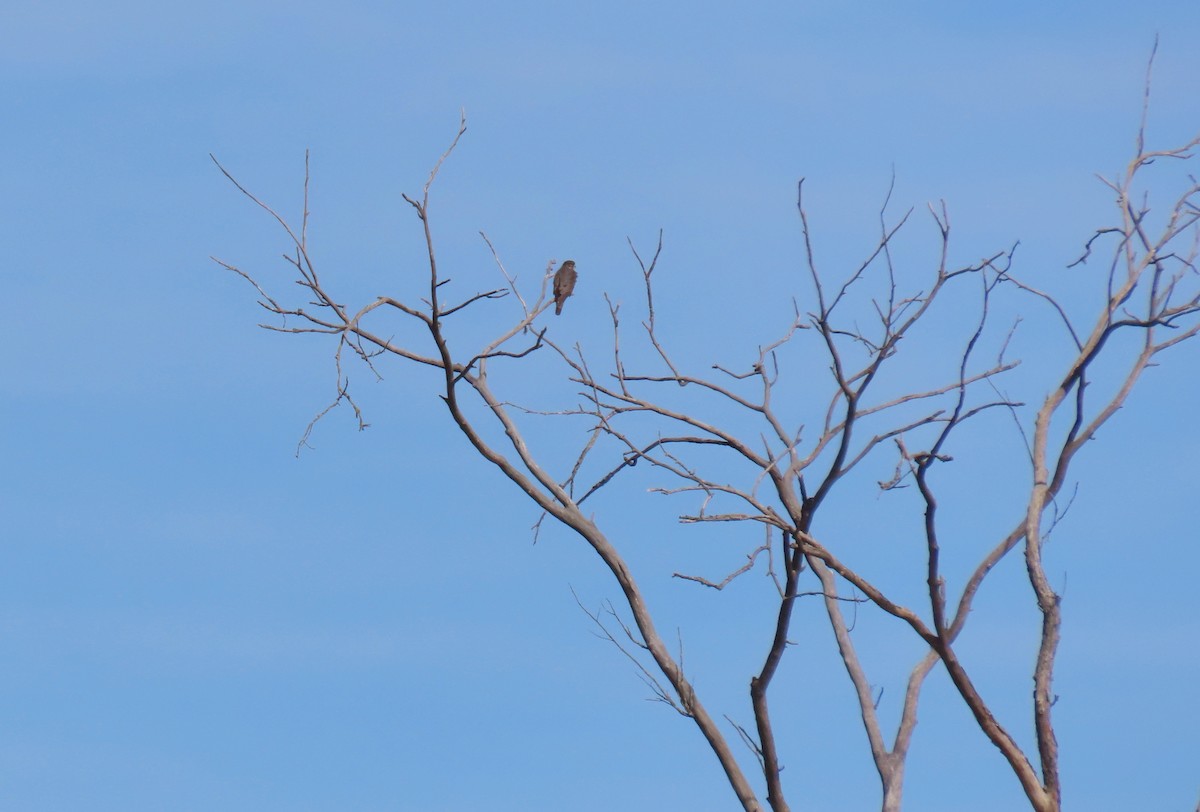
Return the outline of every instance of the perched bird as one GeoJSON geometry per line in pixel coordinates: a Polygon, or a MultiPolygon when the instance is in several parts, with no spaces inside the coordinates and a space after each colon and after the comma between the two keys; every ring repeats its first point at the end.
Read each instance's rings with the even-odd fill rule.
{"type": "Polygon", "coordinates": [[[555,311],[556,315],[560,315],[564,304],[567,298],[572,295],[577,279],[577,274],[574,260],[565,260],[553,277],[553,294],[556,307],[555,311]]]}

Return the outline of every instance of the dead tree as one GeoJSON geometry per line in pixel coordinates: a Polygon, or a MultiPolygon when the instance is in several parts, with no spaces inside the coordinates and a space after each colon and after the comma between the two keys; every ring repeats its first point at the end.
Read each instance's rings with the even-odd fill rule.
{"type": "Polygon", "coordinates": [[[901,270],[893,255],[894,238],[910,221],[911,211],[890,222],[884,202],[877,241],[850,271],[831,275],[818,262],[800,182],[799,219],[806,248],[805,267],[816,308],[802,310],[740,371],[716,366],[699,375],[674,360],[656,324],[653,280],[663,241],[645,258],[630,244],[643,278],[646,310],[639,332],[646,352],[629,362],[619,305],[609,302],[613,345],[603,366],[580,347],[559,346],[547,325],[549,262],[535,298],[510,275],[488,241],[505,285],[455,298],[436,257],[429,196],[440,169],[465,131],[465,118],[417,197],[404,196],[423,227],[428,293],[418,304],[383,295],[353,308],[342,303],[318,270],[308,245],[308,167],[306,159],[303,218],[297,230],[221,168],[238,189],[277,221],[290,241],[286,258],[307,303],[284,302],[241,267],[215,260],[253,285],[263,308],[283,321],[263,326],[279,332],[327,334],[336,343],[337,393],[326,412],[344,402],[363,420],[342,366],[352,356],[373,369],[389,358],[436,369],[448,415],[472,446],[543,512],[586,542],[614,576],[624,599],[623,611],[589,612],[606,636],[631,657],[659,699],[693,722],[708,742],[744,810],[764,809],[748,773],[660,633],[633,572],[603,525],[582,507],[636,465],[648,466],[662,476],[660,493],[697,495],[700,507],[680,518],[685,523],[748,523],[761,527],[761,542],[747,552],[747,564],[719,580],[679,572],[678,577],[715,590],[754,568],[767,569],[777,594],[777,615],[761,668],[748,680],[754,730],[734,725],[763,781],[770,810],[788,810],[770,704],[799,598],[809,594],[821,600],[857,703],[881,786],[881,809],[898,811],[922,686],[933,667],[942,666],[984,735],[995,745],[1037,812],[1061,809],[1058,749],[1052,715],[1054,665],[1061,632],[1060,598],[1047,576],[1042,552],[1082,449],[1117,412],[1151,362],[1200,331],[1199,184],[1190,176],[1163,212],[1153,211],[1141,185],[1150,168],[1190,158],[1200,139],[1170,150],[1147,149],[1144,112],[1134,155],[1122,176],[1104,181],[1115,198],[1115,221],[1092,234],[1078,263],[1087,273],[1068,303],[1024,280],[1014,269],[1014,246],[959,268],[949,264],[951,225],[944,205],[928,207],[941,258],[923,275],[901,270]],[[1036,752],[1025,752],[984,699],[955,645],[988,574],[1010,553],[1022,556],[1041,622],[1032,707],[1036,752]],[[976,543],[979,561],[966,581],[949,584],[943,571],[939,489],[952,458],[947,449],[965,424],[989,418],[1023,440],[1028,458],[1028,495],[1004,537],[976,543]],[[865,460],[893,457],[895,474],[877,485],[885,491],[914,488],[923,510],[924,605],[906,605],[872,580],[815,527],[828,498],[865,460]],[[910,674],[897,728],[885,732],[845,611],[847,600],[867,601],[915,635],[927,652],[910,674]],[[1002,296],[1023,300],[1061,325],[1069,354],[1030,420],[1003,387],[1019,363],[1005,358],[1012,330],[993,326],[994,303],[1002,296]],[[962,335],[943,381],[881,396],[877,383],[946,299],[974,302],[973,326],[962,335]],[[493,389],[491,371],[540,353],[553,353],[582,398],[575,408],[518,408],[493,389]],[[588,434],[568,471],[549,471],[524,438],[525,420],[587,420],[588,434]],[[815,426],[800,425],[779,387],[801,347],[824,356],[827,378],[808,382],[806,398],[819,398],[822,417],[815,426]],[[499,300],[516,305],[510,326],[471,351],[452,348],[445,326],[466,311],[492,307],[499,300]],[[415,322],[429,336],[426,349],[395,342],[387,317],[415,322]],[[713,402],[743,413],[737,427],[701,416],[713,402]],[[1105,395],[1092,392],[1093,372],[1102,358],[1109,376],[1105,395]],[[1136,352],[1122,355],[1112,349],[1127,333],[1136,336],[1136,352]],[[467,399],[483,405],[481,420],[470,415],[467,399]],[[726,480],[732,469],[746,473],[741,480],[726,480]],[[736,464],[712,464],[723,454],[736,464]]]}

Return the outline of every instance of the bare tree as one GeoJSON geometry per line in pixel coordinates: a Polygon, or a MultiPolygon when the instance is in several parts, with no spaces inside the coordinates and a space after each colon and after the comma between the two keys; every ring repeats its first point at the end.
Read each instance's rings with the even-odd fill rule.
{"type": "Polygon", "coordinates": [[[1061,600],[1047,576],[1043,553],[1047,536],[1062,515],[1076,457],[1123,405],[1145,369],[1162,353],[1200,333],[1200,186],[1190,175],[1162,213],[1152,209],[1142,183],[1151,167],[1191,158],[1200,138],[1172,150],[1145,147],[1145,108],[1133,157],[1122,176],[1103,181],[1115,197],[1114,221],[1093,233],[1077,263],[1088,275],[1067,302],[1026,282],[1014,271],[1014,245],[963,267],[950,264],[951,227],[945,204],[929,207],[939,258],[923,275],[901,270],[893,255],[895,236],[911,222],[912,210],[890,220],[885,199],[877,239],[856,267],[831,275],[818,261],[800,182],[798,206],[814,309],[795,315],[743,370],[714,365],[702,375],[675,361],[657,327],[653,281],[664,243],[645,256],[630,243],[644,286],[645,316],[636,332],[645,351],[630,359],[619,305],[609,302],[613,341],[604,361],[553,341],[545,320],[553,261],[548,263],[537,292],[523,291],[487,241],[505,285],[454,298],[436,255],[429,196],[440,169],[466,131],[465,118],[417,197],[404,196],[424,229],[428,293],[418,304],[383,295],[353,308],[342,303],[318,271],[308,245],[308,168],[306,160],[303,220],[296,229],[220,167],[237,188],[277,221],[289,239],[287,260],[308,303],[284,302],[237,265],[215,260],[253,284],[263,308],[283,321],[261,326],[285,333],[327,333],[336,343],[337,393],[326,412],[344,402],[364,421],[342,366],[353,355],[374,370],[384,359],[397,358],[439,371],[440,395],[456,428],[539,509],[586,541],[617,581],[625,606],[588,612],[604,635],[629,656],[659,699],[693,722],[708,742],[744,810],[763,810],[747,765],[761,776],[770,810],[789,810],[772,711],[772,689],[785,656],[798,599],[812,595],[821,601],[854,693],[881,784],[882,810],[898,810],[924,680],[940,663],[983,734],[995,745],[1037,812],[1062,808],[1052,683],[1061,630],[1061,600]],[[693,494],[699,507],[680,518],[685,523],[747,523],[761,528],[761,540],[746,553],[746,564],[720,579],[679,572],[682,580],[717,590],[752,569],[766,569],[776,593],[777,611],[762,665],[748,681],[754,728],[714,720],[658,629],[634,574],[599,520],[583,510],[589,499],[639,464],[658,472],[663,494],[693,494]],[[1032,707],[1036,752],[1026,752],[989,706],[955,646],[989,572],[1016,550],[1021,555],[1041,622],[1032,707]],[[939,493],[961,428],[988,419],[1022,441],[1030,473],[1026,499],[1002,538],[969,540],[980,558],[963,583],[949,583],[943,567],[939,493]],[[923,515],[924,605],[906,605],[814,527],[831,493],[866,461],[891,456],[895,472],[876,487],[917,494],[923,515]],[[886,731],[845,610],[866,601],[916,635],[926,653],[910,673],[896,729],[886,731]],[[1005,357],[1016,325],[995,325],[998,298],[1029,302],[1031,317],[1046,315],[1060,325],[1067,357],[1034,410],[1004,394],[1018,362],[1005,357]],[[974,312],[940,381],[905,388],[879,384],[945,301],[974,312]],[[492,366],[551,352],[582,399],[572,408],[519,407],[493,390],[492,366]],[[535,455],[524,434],[528,420],[585,420],[589,431],[568,470],[556,472],[535,455]],[[509,325],[468,353],[451,347],[445,326],[469,309],[494,307],[499,300],[515,304],[509,325]],[[806,382],[804,407],[819,401],[821,418],[810,427],[782,387],[801,355],[822,354],[827,377],[806,382]],[[386,314],[418,324],[429,337],[425,349],[394,341],[386,314]],[[739,761],[725,731],[730,729],[749,747],[749,764],[739,761]],[[729,421],[703,417],[715,407],[742,416],[729,421]]]}

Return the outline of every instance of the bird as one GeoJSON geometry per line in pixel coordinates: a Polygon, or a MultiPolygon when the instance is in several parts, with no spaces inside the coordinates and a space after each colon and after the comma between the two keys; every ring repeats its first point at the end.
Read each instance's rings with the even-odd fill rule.
{"type": "Polygon", "coordinates": [[[555,314],[560,316],[564,304],[567,298],[572,295],[577,279],[577,274],[574,260],[565,260],[554,275],[553,282],[553,293],[555,304],[555,314]]]}

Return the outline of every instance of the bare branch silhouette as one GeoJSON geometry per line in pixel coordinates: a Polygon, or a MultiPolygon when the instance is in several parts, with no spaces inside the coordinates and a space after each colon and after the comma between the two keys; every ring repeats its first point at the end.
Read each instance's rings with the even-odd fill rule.
{"type": "Polygon", "coordinates": [[[881,782],[882,810],[899,811],[922,687],[940,663],[982,734],[995,746],[1036,812],[1059,812],[1063,806],[1052,685],[1062,625],[1061,604],[1042,559],[1047,538],[1070,508],[1074,461],[1126,402],[1142,374],[1165,351],[1200,334],[1200,185],[1191,175],[1163,212],[1154,212],[1142,183],[1149,169],[1192,158],[1200,138],[1173,149],[1146,149],[1149,71],[1135,153],[1121,176],[1103,181],[1116,198],[1116,218],[1087,238],[1075,267],[1082,302],[1095,302],[1090,313],[1026,280],[1014,268],[1017,243],[967,264],[951,263],[951,222],[945,202],[891,216],[894,177],[878,210],[879,232],[857,261],[833,274],[820,263],[802,179],[796,187],[808,313],[793,301],[793,315],[736,364],[702,363],[668,345],[655,304],[655,281],[669,270],[661,230],[649,260],[627,239],[644,288],[645,312],[632,338],[623,334],[622,305],[607,297],[612,346],[596,356],[557,340],[545,317],[554,259],[529,286],[508,271],[494,242],[479,231],[505,283],[459,292],[439,267],[430,215],[430,190],[467,129],[465,117],[417,196],[402,195],[422,224],[428,290],[418,302],[382,294],[356,308],[344,306],[318,272],[308,247],[309,163],[306,156],[302,216],[298,230],[216,163],[235,188],[273,219],[287,237],[286,261],[304,301],[289,301],[231,262],[214,260],[252,285],[260,306],[281,321],[267,330],[334,336],[335,399],[310,422],[299,445],[305,446],[318,420],[345,402],[363,429],[368,424],[351,391],[346,365],[356,357],[376,376],[383,360],[405,361],[440,371],[438,393],[455,428],[539,510],[534,540],[548,516],[587,544],[614,577],[625,604],[584,611],[606,639],[628,658],[654,697],[697,725],[744,810],[789,810],[773,704],[800,598],[831,628],[881,782]],[[715,578],[675,571],[674,579],[718,593],[756,569],[769,576],[772,617],[760,663],[748,681],[754,731],[725,717],[750,753],[745,770],[683,668],[682,633],[674,656],[661,636],[640,585],[605,520],[582,511],[599,507],[632,478],[649,476],[655,498],[696,500],[674,514],[682,525],[730,526],[733,550],[715,578]],[[1012,721],[998,719],[956,646],[981,589],[996,565],[1018,549],[1040,619],[1032,705],[1033,739],[1012,733],[1012,721]],[[947,575],[943,502],[971,435],[982,430],[1008,430],[1030,463],[1028,491],[999,538],[956,538],[954,547],[979,557],[964,581],[947,575]],[[871,570],[861,551],[839,540],[830,494],[860,486],[874,463],[893,473],[869,485],[880,499],[907,499],[920,509],[921,588],[904,591],[871,570]],[[881,697],[858,651],[853,615],[863,605],[920,642],[921,657],[908,675],[899,721],[890,737],[877,712],[881,697]],[[1067,359],[1031,410],[1004,392],[1020,361],[1006,360],[1018,325],[994,326],[998,297],[1024,304],[1051,323],[1067,359]],[[539,396],[503,398],[492,388],[489,364],[501,373],[535,358],[557,365],[579,401],[547,405],[539,396]],[[566,462],[551,463],[525,432],[538,419],[568,420],[582,431],[566,462]],[[469,312],[505,319],[472,349],[452,348],[445,324],[469,312]],[[924,223],[937,247],[936,260],[915,268],[904,259],[896,236],[924,223]],[[953,342],[932,332],[933,314],[950,311],[970,320],[953,342]],[[395,323],[420,327],[421,342],[396,340],[395,323]],[[804,362],[820,357],[820,374],[805,374],[804,362]],[[922,357],[921,342],[936,341],[940,352],[922,357]]]}

